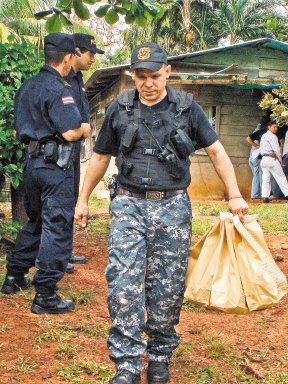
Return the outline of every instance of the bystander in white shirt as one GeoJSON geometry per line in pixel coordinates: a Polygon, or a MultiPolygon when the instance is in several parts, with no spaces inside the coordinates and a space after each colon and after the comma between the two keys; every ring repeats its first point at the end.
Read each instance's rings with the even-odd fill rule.
{"type": "Polygon", "coordinates": [[[262,196],[265,203],[269,203],[269,197],[271,190],[271,175],[274,177],[284,195],[287,200],[288,198],[288,183],[282,168],[282,160],[279,143],[278,139],[276,135],[278,129],[278,125],[272,122],[267,125],[268,131],[261,137],[260,148],[260,152],[263,157],[261,161],[262,175],[262,196]]]}

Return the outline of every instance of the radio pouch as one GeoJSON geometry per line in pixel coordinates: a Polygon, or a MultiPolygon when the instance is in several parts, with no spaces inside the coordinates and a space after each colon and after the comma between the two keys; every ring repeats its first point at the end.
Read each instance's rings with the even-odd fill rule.
{"type": "Polygon", "coordinates": [[[187,136],[186,132],[181,129],[177,129],[176,133],[172,136],[171,137],[171,141],[178,155],[181,159],[187,159],[189,156],[195,152],[195,148],[192,141],[188,135],[187,136]]]}
{"type": "Polygon", "coordinates": [[[136,140],[137,135],[138,127],[135,123],[132,122],[127,126],[123,135],[121,139],[120,149],[119,150],[124,153],[129,153],[133,148],[134,144],[136,140]]]}

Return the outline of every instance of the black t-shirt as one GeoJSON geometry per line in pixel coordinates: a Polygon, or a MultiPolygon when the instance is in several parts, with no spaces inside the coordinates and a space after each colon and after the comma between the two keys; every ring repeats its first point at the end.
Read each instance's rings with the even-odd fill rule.
{"type": "Polygon", "coordinates": [[[248,136],[250,137],[252,141],[256,141],[256,139],[259,143],[260,142],[262,135],[267,132],[267,128],[264,128],[260,129],[256,131],[255,131],[248,136]]]}
{"type": "MultiPolygon", "coordinates": [[[[120,126],[119,121],[119,105],[116,99],[111,104],[108,109],[100,131],[93,150],[97,153],[102,154],[110,154],[117,157],[120,144],[121,135],[119,133],[120,126]]],[[[191,139],[197,140],[197,148],[204,148],[210,146],[219,139],[216,133],[213,129],[202,108],[193,100],[191,107],[191,128],[187,130],[191,135],[191,139]],[[194,134],[196,131],[196,138],[194,134]]],[[[157,104],[148,107],[141,103],[140,104],[141,115],[145,116],[146,114],[150,114],[154,112],[168,111],[171,102],[168,95],[157,104]]]]}

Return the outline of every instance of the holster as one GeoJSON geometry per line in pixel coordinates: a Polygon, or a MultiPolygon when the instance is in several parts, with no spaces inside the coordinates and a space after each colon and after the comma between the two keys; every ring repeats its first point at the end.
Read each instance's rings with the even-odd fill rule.
{"type": "Polygon", "coordinates": [[[108,183],[108,187],[110,194],[110,199],[111,201],[115,198],[117,194],[118,180],[118,176],[117,174],[113,174],[109,180],[108,183]]]}
{"type": "Polygon", "coordinates": [[[56,142],[57,141],[51,140],[49,141],[47,141],[44,145],[44,161],[47,163],[56,163],[58,159],[58,146],[56,142]]]}
{"type": "Polygon", "coordinates": [[[33,158],[37,158],[39,156],[41,144],[38,141],[30,140],[28,147],[28,155],[30,159],[33,158]]]}
{"type": "Polygon", "coordinates": [[[133,168],[133,164],[127,160],[124,156],[122,152],[120,152],[116,159],[116,165],[119,171],[120,174],[121,172],[124,176],[128,176],[131,172],[133,168]]]}
{"type": "Polygon", "coordinates": [[[58,145],[58,159],[56,164],[61,168],[65,170],[66,169],[68,169],[71,165],[73,161],[75,152],[76,144],[75,142],[64,142],[58,145]]]}

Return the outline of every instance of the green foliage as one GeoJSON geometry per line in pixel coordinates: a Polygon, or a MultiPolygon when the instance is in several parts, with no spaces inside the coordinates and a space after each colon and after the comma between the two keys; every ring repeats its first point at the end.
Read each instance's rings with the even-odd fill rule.
{"type": "Polygon", "coordinates": [[[87,20],[90,18],[92,10],[89,9],[89,5],[100,3],[95,12],[94,12],[97,17],[104,17],[108,24],[115,24],[119,19],[119,15],[124,15],[127,24],[135,23],[142,27],[147,25],[147,20],[152,18],[159,19],[164,15],[164,7],[155,0],[117,0],[104,2],[100,0],[58,0],[56,3],[56,7],[51,6],[49,10],[42,11],[35,14],[36,19],[46,19],[46,29],[49,33],[61,31],[62,27],[66,27],[68,18],[73,9],[77,16],[82,20],[87,20]]]}
{"type": "Polygon", "coordinates": [[[19,223],[10,221],[0,221],[0,240],[4,237],[6,236],[11,237],[15,240],[20,229],[21,229],[21,225],[19,223]]]}
{"type": "Polygon", "coordinates": [[[288,42],[288,25],[287,18],[283,17],[270,17],[268,16],[265,23],[263,25],[265,29],[272,37],[284,42],[288,42]]]}
{"type": "Polygon", "coordinates": [[[218,8],[215,13],[215,20],[218,26],[219,32],[219,37],[229,38],[230,44],[234,44],[241,40],[254,39],[258,37],[263,37],[269,35],[263,25],[267,18],[268,17],[273,17],[277,15],[277,5],[274,0],[257,0],[253,1],[247,0],[221,0],[218,5],[218,8]]]}
{"type": "Polygon", "coordinates": [[[127,48],[123,47],[123,48],[116,50],[113,54],[111,53],[107,53],[103,59],[104,59],[102,63],[103,66],[108,66],[117,65],[128,64],[130,60],[130,57],[131,53],[127,48]]]}
{"type": "Polygon", "coordinates": [[[151,20],[148,15],[145,15],[145,22],[142,20],[123,32],[124,43],[132,50],[137,45],[148,41],[152,41],[164,47],[167,52],[171,55],[175,55],[187,52],[204,49],[211,47],[217,46],[217,26],[213,17],[214,10],[210,1],[192,1],[190,7],[185,6],[186,1],[178,0],[166,4],[162,18],[155,18],[151,20]]]}
{"type": "Polygon", "coordinates": [[[23,82],[37,72],[40,66],[40,60],[37,47],[26,41],[16,42],[13,36],[9,36],[9,43],[0,44],[0,175],[5,175],[10,178],[11,185],[15,188],[19,187],[22,177],[22,167],[24,151],[24,146],[17,140],[13,137],[14,117],[14,108],[13,101],[15,93],[19,88],[23,82]]]}
{"type": "Polygon", "coordinates": [[[265,93],[260,102],[259,105],[263,110],[271,109],[273,113],[271,116],[271,118],[276,120],[280,126],[281,125],[288,124],[288,79],[283,79],[281,87],[278,89],[273,89],[273,92],[265,93]]]}

